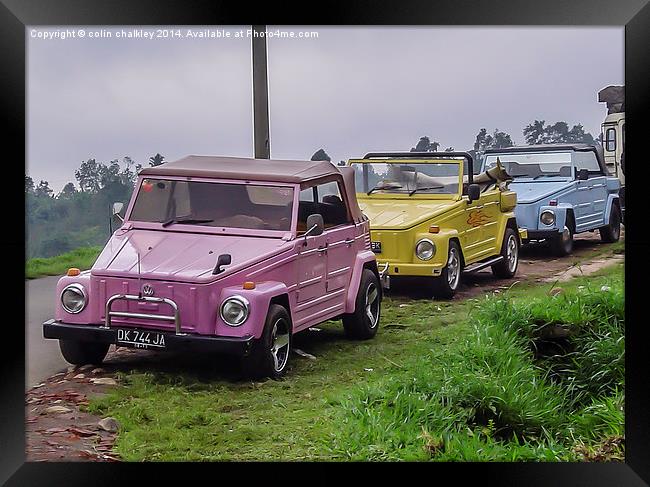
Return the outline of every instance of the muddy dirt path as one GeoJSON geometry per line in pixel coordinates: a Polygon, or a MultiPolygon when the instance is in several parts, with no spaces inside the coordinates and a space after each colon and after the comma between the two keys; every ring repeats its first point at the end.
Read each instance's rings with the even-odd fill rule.
{"type": "MultiPolygon", "coordinates": [[[[82,411],[80,407],[88,403],[88,397],[104,394],[116,384],[115,376],[118,371],[136,368],[166,370],[173,361],[176,368],[187,362],[190,366],[193,358],[181,356],[161,360],[156,352],[111,347],[104,364],[101,368],[86,366],[79,368],[71,367],[65,372],[54,375],[26,392],[26,452],[28,461],[69,461],[73,460],[110,461],[118,460],[112,449],[119,426],[108,419],[82,411]]],[[[612,245],[601,244],[597,233],[577,236],[573,254],[563,258],[550,257],[545,245],[534,245],[522,249],[518,271],[514,280],[495,279],[489,269],[464,278],[464,283],[453,300],[458,301],[481,295],[493,290],[506,288],[517,282],[539,282],[549,286],[556,281],[560,282],[582,274],[587,275],[623,259],[623,251],[612,245]]],[[[393,284],[389,295],[396,301],[418,299],[430,299],[422,285],[415,283],[393,284]]]]}

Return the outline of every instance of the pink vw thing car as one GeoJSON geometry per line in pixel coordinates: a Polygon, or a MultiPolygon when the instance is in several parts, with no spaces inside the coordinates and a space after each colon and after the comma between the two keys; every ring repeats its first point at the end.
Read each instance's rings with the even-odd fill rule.
{"type": "Polygon", "coordinates": [[[353,169],[321,161],[294,161],[198,156],[193,156],[142,170],[124,217],[119,216],[121,205],[116,203],[114,211],[121,221],[90,271],[80,272],[72,268],[58,283],[55,318],[43,324],[44,337],[59,339],[62,354],[70,364],[101,363],[111,345],[158,350],[191,349],[206,353],[221,352],[241,355],[247,375],[278,378],[286,372],[294,334],[326,320],[341,318],[347,335],[356,339],[370,339],[377,333],[382,295],[374,253],[370,249],[369,223],[358,207],[355,194],[353,169]]]}

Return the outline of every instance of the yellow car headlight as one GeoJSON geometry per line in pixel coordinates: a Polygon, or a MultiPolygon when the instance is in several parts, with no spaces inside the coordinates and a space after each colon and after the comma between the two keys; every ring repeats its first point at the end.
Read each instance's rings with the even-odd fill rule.
{"type": "Polygon", "coordinates": [[[436,245],[430,240],[425,238],[418,241],[415,247],[415,253],[417,257],[421,260],[429,260],[435,255],[436,249],[436,245]]]}

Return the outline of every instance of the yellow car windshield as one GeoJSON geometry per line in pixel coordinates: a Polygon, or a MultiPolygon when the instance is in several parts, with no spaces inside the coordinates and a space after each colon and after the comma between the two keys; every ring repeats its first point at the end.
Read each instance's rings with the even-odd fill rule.
{"type": "Polygon", "coordinates": [[[379,162],[351,163],[355,171],[355,185],[358,191],[368,194],[379,193],[392,193],[413,195],[418,194],[454,195],[459,194],[460,168],[461,160],[457,163],[443,162],[412,163],[408,161],[395,161],[387,162],[379,162]]]}

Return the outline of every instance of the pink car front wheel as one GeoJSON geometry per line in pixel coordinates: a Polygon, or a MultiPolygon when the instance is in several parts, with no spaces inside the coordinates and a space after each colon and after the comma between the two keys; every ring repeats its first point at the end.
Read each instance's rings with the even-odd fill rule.
{"type": "Polygon", "coordinates": [[[270,377],[276,379],[283,377],[287,371],[291,351],[292,339],[292,328],[290,315],[284,307],[278,304],[272,304],[269,308],[262,336],[253,346],[249,356],[244,358],[243,369],[245,375],[252,378],[270,377]]]}

